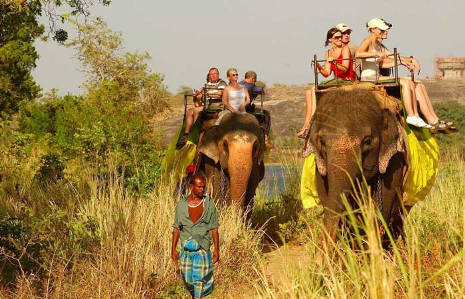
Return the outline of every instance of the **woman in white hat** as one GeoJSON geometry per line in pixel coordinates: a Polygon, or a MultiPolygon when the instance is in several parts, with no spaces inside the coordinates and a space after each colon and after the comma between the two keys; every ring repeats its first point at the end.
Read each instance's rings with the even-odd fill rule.
{"type": "MultiPolygon", "coordinates": [[[[419,104],[419,108],[422,114],[428,123],[434,128],[429,129],[441,133],[450,133],[458,131],[453,122],[441,120],[436,114],[430,100],[426,90],[425,85],[421,82],[416,79],[413,83],[415,88],[415,92],[416,98],[419,104]]],[[[389,56],[393,55],[382,43],[388,36],[389,28],[381,36],[379,40],[381,48],[383,48],[385,53],[389,56]]],[[[400,57],[405,61],[410,61],[414,65],[417,72],[419,74],[421,70],[420,65],[416,59],[407,57],[400,57]]],[[[392,66],[394,66],[394,60],[391,58],[387,58],[383,64],[383,68],[387,63],[390,59],[392,66]]],[[[406,77],[407,81],[412,78],[406,77]]]]}
{"type": "MultiPolygon", "coordinates": [[[[393,77],[384,76],[380,76],[379,69],[393,67],[393,59],[388,57],[389,53],[387,53],[379,41],[385,32],[393,26],[380,18],[374,18],[366,24],[370,35],[362,41],[356,52],[356,57],[362,59],[361,81],[376,81],[391,80],[393,77]]],[[[401,78],[400,81],[404,106],[407,113],[407,123],[414,126],[431,129],[432,126],[423,121],[419,116],[416,104],[415,87],[414,83],[410,80],[401,78]]],[[[410,58],[400,57],[399,63],[407,67],[412,73],[417,66],[410,58]]]]}

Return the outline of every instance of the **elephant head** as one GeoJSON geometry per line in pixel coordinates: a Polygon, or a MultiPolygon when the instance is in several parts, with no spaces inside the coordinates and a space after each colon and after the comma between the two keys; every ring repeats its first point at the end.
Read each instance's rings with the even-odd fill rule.
{"type": "Polygon", "coordinates": [[[228,174],[230,185],[230,199],[244,207],[248,204],[255,194],[255,189],[263,177],[264,171],[263,159],[265,150],[264,135],[256,118],[250,114],[241,114],[231,113],[224,116],[220,124],[210,128],[205,132],[200,141],[198,146],[197,151],[202,154],[202,161],[205,168],[212,167],[217,171],[222,169],[228,174]]]}
{"type": "MultiPolygon", "coordinates": [[[[404,151],[405,145],[398,123],[393,115],[388,111],[381,109],[377,101],[369,91],[336,91],[325,94],[321,99],[312,120],[310,129],[303,152],[304,157],[314,152],[318,171],[317,176],[317,187],[321,202],[325,208],[325,225],[331,238],[334,240],[339,222],[340,216],[344,208],[341,197],[344,193],[349,199],[352,188],[352,181],[364,177],[368,182],[378,175],[391,175],[390,163],[393,156],[404,151]]],[[[390,186],[394,189],[398,187],[397,183],[390,186]]]]}

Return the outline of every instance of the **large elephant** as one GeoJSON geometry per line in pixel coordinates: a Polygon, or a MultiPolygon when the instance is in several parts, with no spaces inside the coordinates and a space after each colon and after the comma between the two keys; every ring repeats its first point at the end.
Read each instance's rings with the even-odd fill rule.
{"type": "Polygon", "coordinates": [[[217,199],[222,198],[226,203],[230,201],[237,203],[241,207],[245,209],[250,206],[248,218],[250,218],[255,190],[262,179],[264,175],[264,164],[263,159],[266,146],[263,132],[255,116],[251,114],[243,114],[231,113],[224,116],[220,124],[216,126],[211,127],[205,131],[199,142],[197,149],[197,156],[196,160],[199,161],[199,168],[206,176],[213,187],[212,194],[217,199]]]}
{"type": "Polygon", "coordinates": [[[390,229],[396,234],[402,233],[402,214],[404,210],[400,196],[406,167],[405,140],[402,128],[391,111],[382,109],[371,92],[362,90],[348,91],[329,91],[322,97],[313,117],[303,152],[304,158],[314,152],[317,169],[316,183],[320,201],[324,208],[324,224],[330,240],[334,241],[339,227],[341,216],[345,210],[341,195],[345,195],[354,206],[353,190],[351,181],[362,180],[362,175],[375,191],[378,185],[378,195],[373,197],[378,199],[376,205],[381,211],[390,229]]]}

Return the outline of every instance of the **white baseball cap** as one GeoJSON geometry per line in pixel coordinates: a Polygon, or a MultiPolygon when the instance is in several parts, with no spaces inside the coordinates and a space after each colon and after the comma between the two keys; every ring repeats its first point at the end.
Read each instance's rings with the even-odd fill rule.
{"type": "Polygon", "coordinates": [[[348,26],[348,25],[344,23],[340,23],[335,26],[335,27],[343,33],[348,30],[352,31],[353,30],[349,27],[348,26]]]}
{"type": "Polygon", "coordinates": [[[369,29],[375,28],[379,28],[381,30],[387,30],[391,28],[392,26],[392,24],[388,23],[384,20],[380,18],[375,18],[371,20],[365,26],[369,29]]]}

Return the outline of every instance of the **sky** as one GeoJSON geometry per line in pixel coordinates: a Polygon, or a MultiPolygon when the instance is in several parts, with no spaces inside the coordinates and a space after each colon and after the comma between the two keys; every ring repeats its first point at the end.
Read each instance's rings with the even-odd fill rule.
{"type": "MultiPolygon", "coordinates": [[[[203,86],[209,67],[219,67],[221,78],[226,79],[226,70],[231,67],[237,68],[241,78],[247,70],[255,70],[258,74],[258,79],[270,86],[274,84],[299,85],[313,82],[313,71],[309,66],[314,54],[324,60],[326,31],[341,21],[353,29],[350,41],[359,44],[368,34],[364,23],[377,16],[393,24],[385,44],[390,49],[397,47],[400,54],[404,56],[412,55],[420,62],[422,69],[420,78],[434,76],[433,63],[435,55],[444,56],[465,56],[464,22],[465,0],[445,0],[441,1],[419,0],[364,1],[360,0],[343,1],[275,0],[219,0],[175,1],[143,0],[135,1],[113,0],[110,6],[96,6],[92,8],[93,16],[102,17],[111,29],[122,33],[126,52],[148,52],[152,57],[149,64],[153,72],[164,74],[166,84],[171,92],[176,92],[181,85],[196,88],[203,86]]],[[[76,51],[59,45],[51,40],[47,42],[37,41],[36,46],[40,57],[33,75],[46,92],[53,88],[59,89],[59,94],[73,93],[82,93],[81,85],[86,80],[80,71],[81,65],[74,57],[76,51]]],[[[71,27],[70,36],[76,35],[71,27]]],[[[404,70],[399,74],[406,75],[404,70]]]]}

